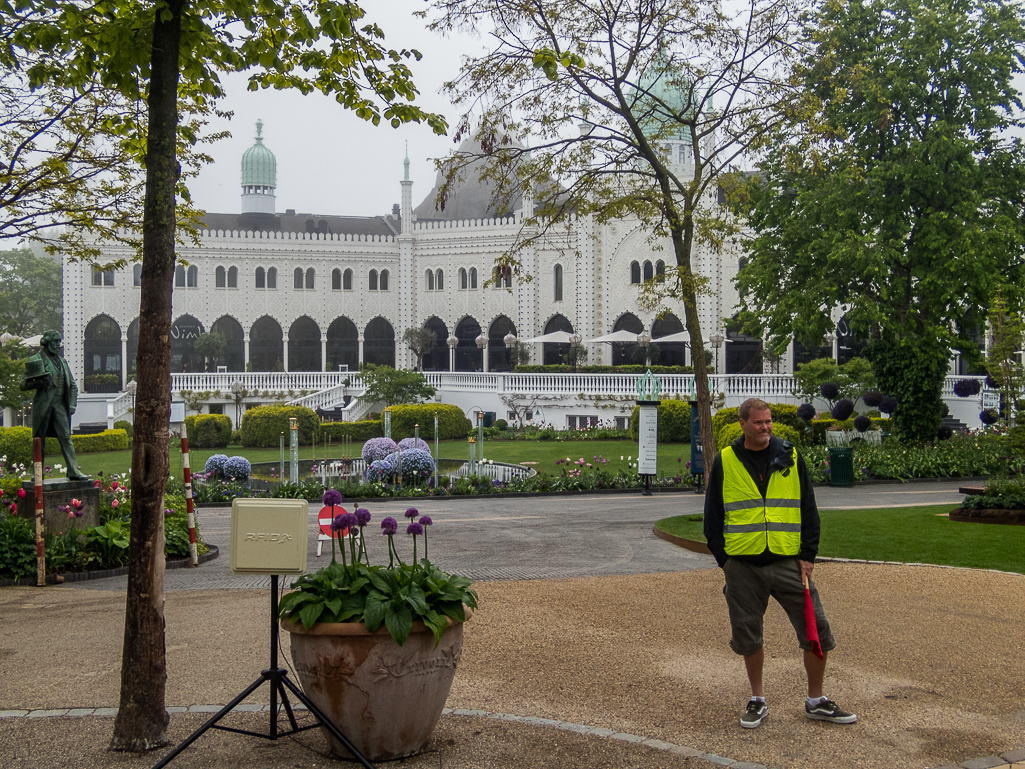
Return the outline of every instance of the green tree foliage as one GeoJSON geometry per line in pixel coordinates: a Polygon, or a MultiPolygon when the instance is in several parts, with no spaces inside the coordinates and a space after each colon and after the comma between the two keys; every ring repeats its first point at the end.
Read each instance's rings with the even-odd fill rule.
{"type": "Polygon", "coordinates": [[[22,68],[32,88],[48,85],[80,91],[98,80],[133,105],[146,104],[145,118],[130,122],[125,133],[138,151],[128,157],[145,159],[145,190],[142,214],[142,262],[135,432],[133,444],[130,570],[121,671],[121,696],[110,748],[141,752],[167,744],[166,679],[163,602],[163,568],[158,568],[164,495],[169,471],[167,433],[170,404],[170,331],[178,196],[186,197],[179,147],[191,128],[180,120],[183,104],[209,105],[223,95],[219,72],[247,72],[251,88],[291,88],[330,95],[343,107],[376,124],[385,119],[394,126],[423,120],[438,132],[445,132],[445,120],[410,103],[417,94],[406,61],[420,56],[415,51],[386,49],[380,27],[363,23],[364,12],[358,4],[344,0],[161,0],[154,4],[125,0],[86,4],[74,0],[36,0],[32,3],[0,4],[5,46],[0,47],[0,61],[9,69],[22,68]]]}
{"type": "MultiPolygon", "coordinates": [[[[779,103],[795,96],[785,80],[802,0],[753,0],[731,16],[718,4],[676,0],[656,0],[543,3],[532,0],[436,0],[433,30],[477,32],[493,41],[486,52],[465,58],[459,75],[445,88],[455,104],[465,109],[456,137],[472,137],[477,144],[439,163],[445,179],[437,202],[440,208],[468,175],[475,175],[493,188],[495,214],[511,212],[521,200],[534,200],[519,239],[497,260],[495,273],[530,280],[536,250],[564,248],[563,229],[575,216],[603,223],[636,216],[651,235],[651,246],[669,250],[672,256],[666,272],[652,280],[638,298],[651,308],[681,310],[694,349],[704,349],[697,297],[707,289],[695,266],[698,245],[717,250],[733,227],[715,201],[718,182],[752,144],[773,127],[779,103]]],[[[694,369],[704,445],[713,446],[706,361],[698,355],[694,369]]]]}
{"type": "Polygon", "coordinates": [[[193,344],[193,351],[197,354],[204,356],[209,361],[213,361],[215,365],[219,362],[225,351],[227,344],[225,337],[221,334],[216,332],[201,333],[193,344]]]}
{"type": "Polygon", "coordinates": [[[931,439],[941,414],[940,387],[951,351],[969,348],[971,329],[981,327],[986,309],[1000,283],[1022,287],[1022,234],[1023,144],[1010,130],[1021,126],[1021,100],[1013,79],[1021,70],[1025,28],[1022,5],[991,0],[852,0],[827,0],[808,25],[808,50],[796,72],[805,97],[788,115],[787,124],[766,137],[764,162],[733,198],[756,234],[747,244],[751,258],[737,279],[741,295],[756,317],[754,332],[766,332],[775,349],[782,350],[794,335],[816,340],[830,330],[832,308],[845,303],[853,330],[880,340],[867,353],[875,364],[881,390],[899,397],[895,429],[907,438],[931,439]],[[895,354],[901,365],[880,365],[879,355],[895,354]]]}
{"type": "Polygon", "coordinates": [[[847,398],[857,402],[863,393],[875,387],[876,381],[871,362],[862,358],[853,358],[841,367],[833,358],[821,358],[800,365],[793,376],[796,384],[793,392],[795,397],[812,404],[816,398],[821,399],[821,385],[830,382],[838,386],[838,399],[847,398]]]}
{"type": "Polygon", "coordinates": [[[1025,368],[1022,364],[1022,351],[1025,340],[1025,321],[1020,311],[1015,311],[1009,308],[1001,293],[996,296],[990,306],[989,319],[989,330],[991,339],[986,362],[989,374],[999,389],[1004,406],[1004,417],[1009,419],[1025,388],[1025,368]]]}
{"type": "Polygon", "coordinates": [[[387,405],[418,403],[434,396],[437,389],[428,384],[423,374],[419,372],[392,368],[388,366],[371,364],[366,366],[362,372],[363,381],[366,388],[362,396],[363,400],[369,403],[383,402],[387,405]]]}
{"type": "Polygon", "coordinates": [[[31,401],[31,393],[21,390],[22,379],[28,351],[22,346],[17,339],[0,344],[0,407],[7,408],[20,409],[27,403],[31,401]]]}
{"type": "Polygon", "coordinates": [[[423,358],[432,352],[438,340],[435,332],[428,328],[407,328],[403,336],[403,341],[416,357],[416,368],[418,371],[422,370],[423,362],[423,358]]]}
{"type": "Polygon", "coordinates": [[[62,270],[60,262],[48,257],[37,257],[28,248],[0,251],[0,329],[13,335],[25,337],[43,333],[48,330],[62,331],[62,270]]]}

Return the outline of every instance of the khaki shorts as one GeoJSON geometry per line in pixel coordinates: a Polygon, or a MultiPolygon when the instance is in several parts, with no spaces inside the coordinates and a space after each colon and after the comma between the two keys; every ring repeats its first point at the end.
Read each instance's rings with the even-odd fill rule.
{"type": "MultiPolygon", "coordinates": [[[[763,566],[756,565],[728,557],[723,569],[726,583],[723,590],[728,606],[732,632],[730,646],[738,654],[746,656],[757,652],[763,645],[763,619],[771,595],[786,612],[797,635],[799,646],[806,651],[812,647],[806,638],[806,626],[804,612],[804,589],[801,579],[798,558],[785,559],[763,566]]],[[[818,595],[814,581],[809,582],[822,651],[831,651],[836,645],[818,595]]]]}

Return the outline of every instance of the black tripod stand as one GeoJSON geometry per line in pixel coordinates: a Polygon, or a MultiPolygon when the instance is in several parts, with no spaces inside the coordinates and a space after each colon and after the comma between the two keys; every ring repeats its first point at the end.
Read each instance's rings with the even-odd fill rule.
{"type": "Polygon", "coordinates": [[[212,728],[275,740],[279,737],[277,717],[279,695],[291,727],[289,731],[282,731],[279,736],[285,736],[323,725],[351,754],[365,769],[375,769],[372,765],[329,719],[288,677],[288,671],[279,666],[277,632],[278,575],[272,575],[271,596],[271,667],[262,671],[256,680],[153,767],[153,769],[161,769],[208,730],[212,728]],[[270,682],[270,713],[269,734],[222,726],[216,723],[266,682],[270,682]],[[298,701],[304,704],[319,722],[302,727],[298,725],[285,689],[292,692],[298,701]]]}

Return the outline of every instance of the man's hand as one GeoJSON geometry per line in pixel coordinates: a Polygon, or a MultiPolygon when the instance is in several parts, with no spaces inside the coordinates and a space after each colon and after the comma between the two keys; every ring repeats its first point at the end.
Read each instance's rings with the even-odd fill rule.
{"type": "Polygon", "coordinates": [[[814,564],[803,560],[799,560],[802,583],[807,584],[808,580],[810,580],[814,566],[814,564]]]}

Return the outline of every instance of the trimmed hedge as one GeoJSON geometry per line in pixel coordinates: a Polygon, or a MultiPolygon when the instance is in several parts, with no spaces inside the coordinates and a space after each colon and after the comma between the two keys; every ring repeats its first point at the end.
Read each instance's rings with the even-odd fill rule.
{"type": "MultiPolygon", "coordinates": [[[[742,429],[738,422],[734,422],[724,426],[717,434],[717,449],[720,451],[731,444],[735,440],[742,435],[742,429]]],[[[773,423],[773,434],[782,439],[798,445],[800,441],[800,435],[794,428],[782,423],[773,423]]]]}
{"type": "Polygon", "coordinates": [[[132,422],[125,420],[119,420],[114,422],[114,429],[124,429],[129,439],[132,439],[134,435],[134,426],[132,422]]]}
{"type": "Polygon", "coordinates": [[[391,425],[392,437],[396,439],[414,436],[414,424],[420,424],[420,437],[425,440],[433,439],[434,416],[437,412],[439,423],[439,439],[454,439],[465,438],[473,431],[473,425],[458,406],[451,404],[432,404],[428,403],[391,406],[391,425]]]}
{"type": "Polygon", "coordinates": [[[316,413],[309,408],[298,406],[287,407],[279,406],[262,406],[248,409],[243,416],[240,429],[240,437],[243,447],[279,447],[280,434],[285,433],[287,446],[289,442],[289,419],[294,416],[298,421],[298,438],[300,445],[310,445],[319,436],[320,420],[316,413]]]}
{"type": "Polygon", "coordinates": [[[188,415],[185,420],[187,437],[190,447],[199,448],[223,448],[229,445],[232,432],[232,422],[229,416],[218,414],[188,415]]]}
{"type": "Polygon", "coordinates": [[[320,428],[320,440],[323,441],[325,437],[329,437],[332,441],[337,441],[348,435],[355,442],[366,441],[376,437],[383,437],[383,420],[366,420],[352,422],[322,422],[320,428]]]}
{"type": "MultiPolygon", "coordinates": [[[[657,423],[658,442],[662,443],[683,442],[689,443],[691,431],[690,422],[691,407],[688,401],[671,399],[661,401],[657,407],[658,415],[657,423]]],[[[639,440],[639,411],[640,407],[635,405],[631,413],[630,430],[631,439],[639,440]]]]}
{"type": "MultiPolygon", "coordinates": [[[[18,463],[25,465],[31,472],[32,458],[32,429],[27,427],[11,427],[9,428],[0,428],[0,455],[6,455],[8,466],[18,463]]],[[[71,435],[72,440],[76,453],[127,450],[129,446],[129,440],[126,431],[122,429],[115,429],[92,435],[71,435]]],[[[47,438],[44,451],[47,457],[61,457],[60,446],[56,438],[47,438]]],[[[55,461],[63,462],[63,458],[55,461]]]]}
{"type": "MultiPolygon", "coordinates": [[[[782,403],[770,403],[770,412],[774,425],[782,425],[792,428],[796,437],[787,439],[798,445],[802,442],[805,424],[797,415],[798,406],[782,403]]],[[[722,431],[733,425],[739,426],[738,408],[731,407],[718,410],[712,418],[713,432],[717,447],[723,447],[729,444],[733,439],[725,441],[721,435],[722,431]]],[[[774,434],[781,435],[775,429],[774,434]]]]}
{"type": "MultiPolygon", "coordinates": [[[[615,366],[607,365],[583,365],[579,367],[579,373],[630,374],[643,374],[650,369],[653,374],[693,374],[693,368],[689,366],[668,366],[658,365],[646,366],[637,364],[615,366]]],[[[566,364],[552,364],[548,365],[531,364],[514,366],[514,373],[578,373],[577,367],[566,364]]]]}

